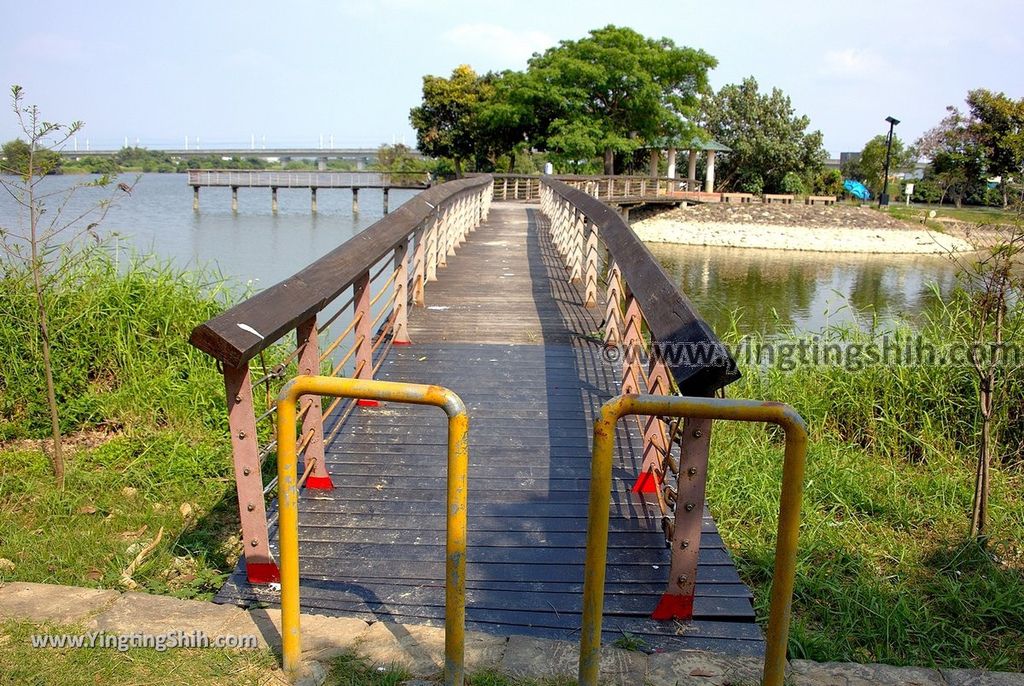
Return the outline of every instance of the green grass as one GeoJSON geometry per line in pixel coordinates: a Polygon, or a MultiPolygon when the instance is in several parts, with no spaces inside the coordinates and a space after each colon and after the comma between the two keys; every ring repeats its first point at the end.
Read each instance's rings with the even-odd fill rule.
{"type": "Polygon", "coordinates": [[[51,330],[63,432],[70,435],[66,490],[57,491],[39,438],[47,436],[47,418],[31,295],[21,274],[9,271],[0,282],[0,348],[7,351],[0,375],[0,438],[5,439],[0,460],[0,557],[12,561],[14,570],[0,571],[0,578],[118,588],[122,569],[164,529],[161,542],[133,576],[140,589],[186,597],[208,597],[231,569],[240,549],[220,374],[209,359],[186,343],[191,327],[221,311],[215,292],[201,277],[182,273],[154,261],[137,260],[119,270],[111,256],[95,249],[71,263],[51,293],[51,330]]]}
{"type": "MultiPolygon", "coordinates": [[[[1011,224],[1020,217],[1014,209],[1007,209],[978,206],[966,206],[959,208],[953,206],[917,204],[908,206],[893,204],[886,211],[895,217],[907,221],[924,222],[930,211],[935,211],[937,217],[946,217],[970,224],[981,225],[990,225],[1011,224]]],[[[942,226],[942,223],[928,220],[926,223],[933,228],[942,226]]]]}
{"type": "MultiPolygon", "coordinates": [[[[729,396],[784,401],[795,407],[808,422],[812,438],[807,467],[790,654],[798,658],[1022,671],[1024,664],[1024,480],[1019,420],[1003,423],[1003,460],[993,476],[989,544],[986,551],[966,539],[973,487],[974,463],[972,448],[977,429],[973,379],[966,368],[899,365],[869,366],[856,371],[835,367],[802,366],[786,373],[777,366],[747,366],[742,380],[729,387],[729,396]]],[[[763,427],[724,423],[716,427],[707,500],[745,581],[753,587],[759,622],[767,619],[781,475],[781,435],[763,427]]],[[[940,316],[922,324],[924,337],[936,346],[949,338],[940,316]]],[[[1023,406],[1019,371],[1010,386],[1010,408],[1023,406]]],[[[870,334],[834,330],[833,336],[862,343],[870,334]]]]}
{"type": "MultiPolygon", "coordinates": [[[[212,362],[185,342],[192,326],[220,311],[220,305],[203,280],[151,262],[137,262],[120,271],[100,252],[77,264],[54,294],[52,320],[65,431],[94,430],[69,457],[67,490],[57,493],[37,439],[47,433],[33,330],[31,296],[15,273],[0,280],[0,344],[7,353],[0,374],[0,436],[7,440],[0,455],[0,556],[14,564],[0,566],[0,578],[119,588],[122,569],[164,528],[163,540],[132,578],[141,590],[200,599],[212,595],[240,552],[221,380],[212,362]]],[[[790,655],[815,659],[1024,670],[1024,454],[1024,384],[1017,374],[1009,386],[1014,419],[1003,423],[1004,460],[993,477],[990,547],[984,551],[965,539],[973,475],[971,448],[977,431],[973,378],[964,367],[873,366],[860,369],[744,367],[744,378],[729,389],[729,396],[780,400],[794,405],[808,421],[812,432],[790,655]]],[[[780,436],[761,427],[723,423],[716,431],[708,499],[744,579],[754,588],[759,619],[766,617],[774,548],[781,451],[780,436]]],[[[947,317],[959,316],[954,308],[922,322],[924,338],[938,345],[948,339],[947,317]]],[[[502,675],[484,673],[473,677],[478,686],[506,684],[502,675]]],[[[860,343],[868,334],[834,330],[830,335],[860,343]]],[[[130,669],[115,657],[104,657],[103,669],[130,669]]],[[[341,663],[331,678],[361,671],[341,663]]],[[[74,656],[54,662],[78,669],[74,656]]]]}
{"type": "Polygon", "coordinates": [[[268,650],[172,649],[162,651],[151,649],[133,649],[124,652],[102,648],[32,648],[31,641],[32,634],[85,634],[83,627],[46,625],[37,625],[27,622],[5,621],[0,624],[0,686],[26,686],[58,684],[62,686],[94,686],[98,684],[145,684],[155,686],[176,686],[180,684],[203,686],[260,686],[268,683],[276,664],[275,656],[268,650]]]}
{"type": "Polygon", "coordinates": [[[621,636],[613,641],[612,645],[620,649],[639,652],[644,652],[647,648],[647,643],[640,637],[628,632],[622,632],[621,636]]]}
{"type": "Polygon", "coordinates": [[[328,666],[328,675],[324,686],[398,686],[412,677],[402,668],[395,666],[378,669],[365,660],[351,654],[343,654],[332,659],[328,666]]]}
{"type": "MultiPolygon", "coordinates": [[[[63,686],[93,686],[97,684],[143,684],[155,686],[176,686],[180,684],[203,686],[263,686],[269,683],[283,683],[277,658],[270,650],[174,649],[161,650],[136,648],[121,652],[111,648],[32,648],[32,635],[87,635],[85,627],[4,620],[0,624],[0,686],[46,685],[63,686]]],[[[399,686],[413,677],[401,667],[378,667],[351,653],[336,656],[327,664],[325,686],[399,686]]],[[[576,681],[571,679],[521,679],[487,669],[468,676],[468,686],[568,686],[576,681]]]]}

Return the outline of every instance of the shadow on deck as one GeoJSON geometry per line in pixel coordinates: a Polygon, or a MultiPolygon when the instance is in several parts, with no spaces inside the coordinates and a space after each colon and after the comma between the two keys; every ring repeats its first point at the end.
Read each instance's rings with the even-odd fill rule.
{"type": "MultiPolygon", "coordinates": [[[[428,292],[427,307],[415,309],[408,320],[413,346],[394,348],[376,378],[448,386],[462,397],[470,412],[469,547],[467,566],[467,627],[478,631],[579,640],[591,438],[596,410],[619,389],[621,366],[607,359],[599,334],[602,306],[585,310],[579,289],[569,284],[539,208],[495,203],[488,220],[473,233],[428,292]]],[[[331,491],[303,491],[300,501],[301,600],[305,612],[442,626],[444,617],[444,568],[446,421],[438,409],[394,404],[359,409],[348,418],[327,454],[327,466],[337,487],[331,491]]],[[[624,632],[639,636],[652,648],[709,650],[738,654],[762,655],[765,643],[753,615],[750,591],[741,582],[710,515],[705,511],[693,622],[656,622],[648,618],[665,588],[669,560],[657,505],[630,491],[641,464],[639,431],[622,421],[615,468],[604,619],[605,640],[612,641],[624,632]]],[[[242,562],[215,599],[224,603],[278,602],[278,592],[247,583],[242,562]]]]}

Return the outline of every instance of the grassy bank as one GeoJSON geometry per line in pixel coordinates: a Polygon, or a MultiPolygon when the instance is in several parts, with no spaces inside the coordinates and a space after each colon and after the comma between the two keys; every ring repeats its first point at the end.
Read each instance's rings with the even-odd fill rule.
{"type": "MultiPolygon", "coordinates": [[[[39,439],[47,430],[41,373],[35,360],[32,299],[25,280],[9,273],[0,282],[0,346],[6,357],[0,372],[0,556],[0,578],[119,588],[127,586],[184,597],[210,597],[232,567],[240,549],[220,377],[210,360],[186,343],[191,327],[222,309],[204,279],[141,260],[119,270],[109,256],[96,252],[72,266],[54,294],[51,316],[64,428],[74,439],[65,492],[56,492],[39,439]],[[159,542],[127,582],[122,572],[162,531],[159,542]]],[[[795,406],[810,423],[813,440],[808,468],[791,652],[793,657],[1024,670],[1024,478],[1021,473],[1021,385],[1010,388],[1016,414],[1003,427],[1005,461],[996,471],[991,500],[991,544],[986,552],[965,539],[973,475],[972,447],[977,429],[973,379],[966,367],[899,364],[785,368],[779,364],[744,366],[744,378],[729,389],[730,396],[782,400],[795,406]]],[[[780,437],[762,428],[723,423],[716,430],[708,499],[745,580],[754,587],[760,619],[766,618],[780,477],[780,437]]],[[[947,311],[923,323],[922,338],[937,348],[948,340],[947,311]]],[[[830,335],[847,342],[868,343],[864,333],[833,331],[830,335]]]]}
{"type": "MultiPolygon", "coordinates": [[[[211,686],[285,686],[288,682],[278,667],[277,659],[271,650],[175,649],[162,651],[137,647],[123,653],[111,648],[32,648],[32,635],[86,635],[88,631],[82,626],[41,625],[25,622],[8,620],[0,623],[0,686],[12,686],[26,684],[59,684],[63,686],[93,686],[97,684],[125,684],[211,686]]],[[[398,666],[376,666],[353,654],[342,654],[331,659],[326,665],[325,686],[398,686],[412,679],[412,675],[398,666]]],[[[468,675],[467,686],[568,686],[576,681],[565,679],[533,680],[504,675],[489,669],[468,675]]]]}
{"type": "Polygon", "coordinates": [[[93,686],[97,684],[138,684],[174,686],[181,684],[201,686],[264,686],[271,683],[285,683],[274,679],[277,661],[271,650],[177,649],[161,651],[139,648],[124,652],[109,648],[33,648],[31,641],[33,635],[86,635],[86,628],[79,626],[38,625],[26,622],[6,621],[0,624],[0,686],[11,686],[27,684],[59,684],[63,686],[93,686]]]}
{"type": "MultiPolygon", "coordinates": [[[[806,478],[790,655],[822,661],[841,660],[1024,671],[1024,476],[1021,471],[1019,420],[1004,424],[1003,460],[992,483],[990,544],[986,552],[967,539],[975,467],[973,448],[977,427],[973,378],[966,367],[899,364],[848,369],[840,366],[800,366],[788,372],[776,365],[745,365],[743,379],[729,388],[729,396],[787,401],[808,420],[812,438],[806,478]]],[[[759,619],[767,618],[781,473],[781,437],[760,427],[724,423],[717,429],[707,498],[744,579],[753,586],[759,619]]],[[[922,340],[938,348],[949,339],[942,317],[958,315],[950,310],[922,325],[922,340]]],[[[871,343],[871,335],[850,331],[832,331],[832,338],[858,344],[871,343]]],[[[1020,386],[1012,387],[1010,405],[1021,406],[1020,386]]]]}
{"type": "Polygon", "coordinates": [[[188,597],[209,596],[233,564],[239,548],[220,377],[211,362],[186,342],[192,326],[221,310],[214,291],[198,276],[179,272],[150,260],[135,260],[126,268],[98,248],[65,265],[63,280],[51,291],[51,325],[57,393],[63,429],[71,447],[66,489],[57,492],[43,449],[48,423],[32,296],[25,274],[9,271],[0,282],[0,347],[6,360],[0,372],[0,559],[0,578],[106,587],[131,587],[188,597]],[[127,583],[121,578],[123,570],[160,535],[160,541],[127,583]]]}
{"type": "Polygon", "coordinates": [[[981,227],[993,225],[1003,225],[1012,224],[1018,217],[1018,213],[1013,209],[1008,209],[979,206],[966,206],[958,208],[954,206],[920,204],[916,203],[910,206],[895,204],[888,206],[885,211],[897,218],[909,221],[925,223],[936,228],[942,228],[942,223],[929,219],[929,212],[934,211],[935,217],[951,219],[981,227]]]}

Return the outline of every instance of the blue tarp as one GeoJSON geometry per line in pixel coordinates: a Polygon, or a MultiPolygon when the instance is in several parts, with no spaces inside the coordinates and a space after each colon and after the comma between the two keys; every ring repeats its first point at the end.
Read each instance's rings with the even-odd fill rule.
{"type": "Polygon", "coordinates": [[[844,189],[856,197],[862,200],[868,200],[871,196],[870,191],[861,183],[852,179],[848,179],[843,182],[844,189]]]}

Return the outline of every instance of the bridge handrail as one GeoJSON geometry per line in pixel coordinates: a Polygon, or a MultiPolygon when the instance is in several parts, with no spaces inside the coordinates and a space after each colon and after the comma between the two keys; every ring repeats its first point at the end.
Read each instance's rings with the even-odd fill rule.
{"type": "Polygon", "coordinates": [[[422,187],[429,185],[430,173],[415,171],[321,171],[304,170],[286,171],[264,170],[222,169],[189,169],[187,184],[194,186],[253,187],[319,187],[323,188],[338,187],[399,187],[403,186],[422,187]]]}
{"type": "MultiPolygon", "coordinates": [[[[734,358],[620,215],[596,198],[557,179],[544,178],[541,191],[542,210],[549,218],[552,241],[563,258],[569,280],[582,282],[584,305],[596,308],[602,271],[607,275],[603,335],[606,361],[621,361],[621,398],[686,396],[706,398],[739,377],[734,358]],[[603,265],[599,245],[603,242],[608,253],[603,265]]],[[[642,444],[641,460],[632,492],[652,495],[661,514],[661,525],[671,558],[665,593],[651,616],[655,620],[692,619],[698,566],[712,421],[692,414],[684,423],[678,414],[634,416],[642,444]]],[[[595,457],[590,487],[601,489],[606,502],[609,488],[595,457]]],[[[592,489],[588,522],[602,520],[607,527],[607,511],[598,511],[592,489]]],[[[600,566],[591,564],[589,537],[587,577],[600,566]]],[[[605,428],[605,439],[614,440],[614,428],[605,428]]],[[[594,683],[593,679],[585,680],[582,666],[580,683],[594,683]]]]}
{"type": "MultiPolygon", "coordinates": [[[[279,581],[280,573],[269,547],[265,497],[279,485],[275,477],[264,488],[262,467],[278,446],[278,442],[259,429],[277,413],[276,394],[284,379],[294,374],[338,376],[371,381],[386,360],[392,345],[409,345],[408,312],[410,305],[425,306],[425,288],[471,231],[487,218],[492,194],[490,176],[445,183],[422,192],[396,210],[291,277],[238,304],[194,329],[189,342],[221,362],[225,385],[231,445],[248,581],[255,584],[279,581]],[[285,336],[295,330],[295,345],[285,343],[285,336]]],[[[357,405],[373,404],[373,400],[335,397],[325,408],[317,396],[303,396],[301,444],[296,451],[306,465],[298,486],[315,489],[334,488],[326,464],[326,448],[337,437],[357,405]]]]}
{"type": "Polygon", "coordinates": [[[616,200],[641,201],[656,198],[669,201],[685,199],[684,193],[699,191],[702,185],[697,180],[663,176],[623,175],[590,176],[580,175],[556,175],[494,174],[494,199],[499,201],[510,200],[539,200],[542,179],[555,179],[600,198],[612,201],[616,200]]]}
{"type": "Polygon", "coordinates": [[[302,321],[319,312],[355,282],[358,277],[409,238],[441,205],[469,192],[483,188],[491,183],[489,175],[448,182],[425,190],[374,224],[287,279],[234,306],[218,316],[196,327],[189,338],[191,343],[224,364],[235,367],[242,365],[273,344],[302,321]]]}
{"type": "Polygon", "coordinates": [[[542,186],[564,201],[574,212],[594,225],[632,296],[638,304],[649,329],[652,340],[661,354],[681,393],[694,396],[707,396],[739,378],[736,364],[730,353],[708,324],[702,319],[695,307],[667,275],[647,248],[617,212],[596,198],[555,178],[543,177],[542,186]],[[699,354],[707,355],[707,364],[695,363],[691,358],[699,354]]]}

